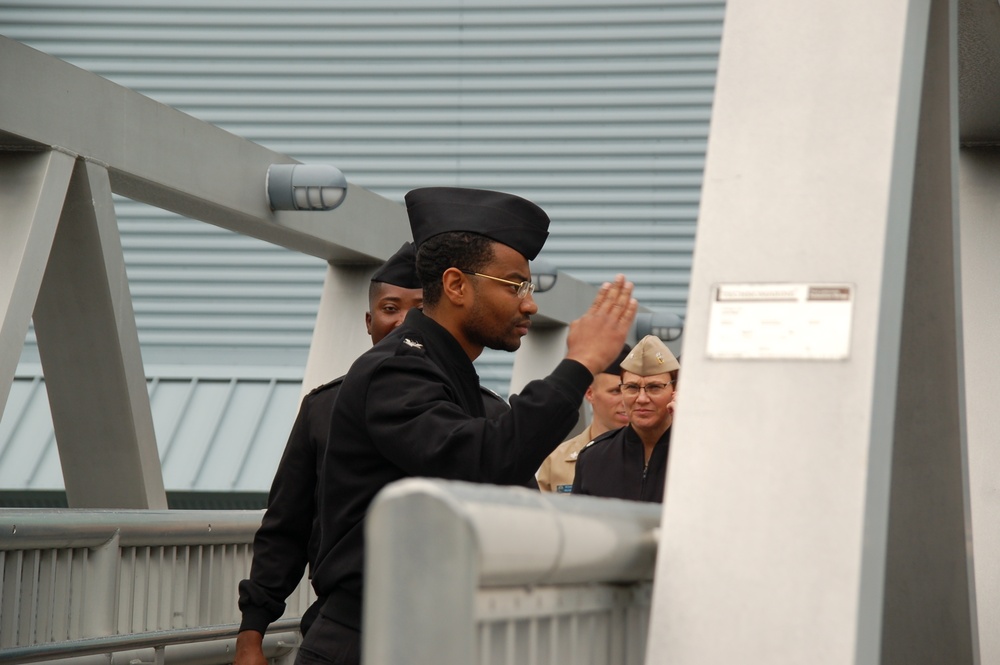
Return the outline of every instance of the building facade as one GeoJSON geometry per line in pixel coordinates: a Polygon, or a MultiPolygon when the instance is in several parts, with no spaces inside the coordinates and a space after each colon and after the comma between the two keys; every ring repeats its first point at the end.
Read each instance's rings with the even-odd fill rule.
{"type": "MultiPolygon", "coordinates": [[[[361,2],[297,0],[279,4],[230,0],[21,2],[0,6],[2,33],[300,161],[335,164],[354,183],[398,202],[413,187],[445,185],[501,189],[540,203],[553,219],[543,259],[592,284],[624,271],[636,284],[643,305],[684,314],[724,7],[724,2],[641,0],[623,5],[585,0],[361,2]]],[[[120,198],[117,211],[144,360],[146,364],[167,490],[266,491],[294,415],[324,274],[323,261],[120,198]],[[238,459],[241,463],[219,476],[219,459],[238,459]]],[[[31,332],[0,428],[0,489],[58,489],[61,478],[31,332]]],[[[488,352],[476,363],[484,383],[506,394],[511,369],[511,354],[488,352]]]]}

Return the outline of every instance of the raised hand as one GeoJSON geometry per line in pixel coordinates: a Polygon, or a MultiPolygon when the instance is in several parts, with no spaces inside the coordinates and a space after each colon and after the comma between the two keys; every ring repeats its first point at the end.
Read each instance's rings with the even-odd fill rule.
{"type": "Polygon", "coordinates": [[[595,374],[607,367],[618,355],[621,351],[636,314],[638,303],[632,296],[634,285],[626,281],[624,275],[618,274],[613,282],[603,284],[593,302],[584,314],[570,324],[567,340],[568,351],[566,357],[581,363],[595,374]]]}

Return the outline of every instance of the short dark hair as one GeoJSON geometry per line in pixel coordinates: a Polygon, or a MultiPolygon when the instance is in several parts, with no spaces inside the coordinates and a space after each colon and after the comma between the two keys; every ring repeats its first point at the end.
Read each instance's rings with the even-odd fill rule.
{"type": "Polygon", "coordinates": [[[381,294],[382,289],[386,283],[386,282],[371,280],[368,293],[369,311],[375,308],[375,306],[381,294]]]}
{"type": "Polygon", "coordinates": [[[442,278],[444,272],[451,267],[475,272],[484,270],[494,259],[494,241],[480,234],[467,232],[445,232],[431,237],[422,243],[417,252],[416,267],[423,289],[424,305],[432,307],[438,303],[443,293],[442,278]]]}

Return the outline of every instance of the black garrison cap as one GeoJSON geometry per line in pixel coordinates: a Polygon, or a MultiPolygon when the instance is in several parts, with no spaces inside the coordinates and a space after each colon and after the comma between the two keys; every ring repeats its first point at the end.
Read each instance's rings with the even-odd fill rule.
{"type": "Polygon", "coordinates": [[[432,187],[412,190],[405,197],[412,234],[417,248],[430,237],[447,232],[470,232],[482,235],[513,248],[529,260],[536,259],[548,235],[549,218],[543,210],[532,202],[517,196],[500,192],[466,188],[432,187]]]}
{"type": "Polygon", "coordinates": [[[413,242],[405,242],[399,250],[377,269],[370,281],[386,283],[403,288],[418,289],[422,287],[417,274],[415,265],[416,251],[413,242]]]}
{"type": "Polygon", "coordinates": [[[601,372],[603,373],[612,374],[616,376],[620,375],[621,371],[621,363],[626,359],[632,348],[626,343],[617,358],[606,368],[601,372]]]}

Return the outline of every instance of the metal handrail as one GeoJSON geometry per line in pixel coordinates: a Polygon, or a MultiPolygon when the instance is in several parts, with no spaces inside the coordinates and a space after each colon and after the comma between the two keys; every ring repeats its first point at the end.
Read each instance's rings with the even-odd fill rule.
{"type": "MultiPolygon", "coordinates": [[[[239,618],[236,604],[237,584],[249,572],[250,546],[263,511],[48,510],[36,509],[0,510],[0,568],[5,578],[18,580],[20,584],[4,590],[0,611],[0,663],[59,660],[68,665],[88,665],[99,662],[184,662],[223,663],[231,656],[239,618]]],[[[286,617],[274,623],[264,641],[270,652],[280,657],[298,644],[298,618],[312,599],[307,586],[294,593],[286,617]]]]}
{"type": "MultiPolygon", "coordinates": [[[[151,648],[155,649],[173,645],[216,640],[236,637],[239,631],[239,624],[234,623],[208,627],[174,629],[132,634],[80,639],[51,643],[0,649],[0,663],[23,663],[100,654],[136,649],[151,648]]],[[[270,625],[269,633],[297,631],[300,623],[300,618],[280,619],[270,625]]]]}
{"type": "Polygon", "coordinates": [[[98,547],[118,534],[120,545],[124,547],[139,544],[146,546],[185,544],[195,538],[200,545],[250,542],[260,523],[262,511],[143,510],[139,509],[105,510],[63,509],[56,511],[41,509],[8,509],[0,513],[0,551],[18,549],[36,549],[58,547],[98,547]]]}
{"type": "Polygon", "coordinates": [[[522,651],[496,649],[480,638],[476,622],[487,636],[494,630],[511,637],[519,630],[534,631],[535,638],[521,646],[540,662],[547,661],[564,640],[579,641],[566,635],[560,638],[560,622],[551,620],[570,608],[582,615],[598,612],[610,617],[602,629],[590,627],[588,638],[602,635],[608,639],[608,660],[592,659],[593,663],[641,663],[625,656],[625,635],[630,628],[644,634],[648,613],[621,611],[645,605],[645,589],[654,576],[661,505],[583,496],[561,496],[520,488],[411,477],[391,484],[378,493],[369,511],[366,526],[363,656],[366,664],[406,662],[412,665],[456,665],[519,662],[527,659],[522,651]],[[478,612],[480,599],[485,607],[509,605],[508,610],[478,612]],[[434,612],[413,611],[427,603],[433,597],[434,612]],[[590,610],[582,611],[580,597],[589,597],[590,610]]]}

